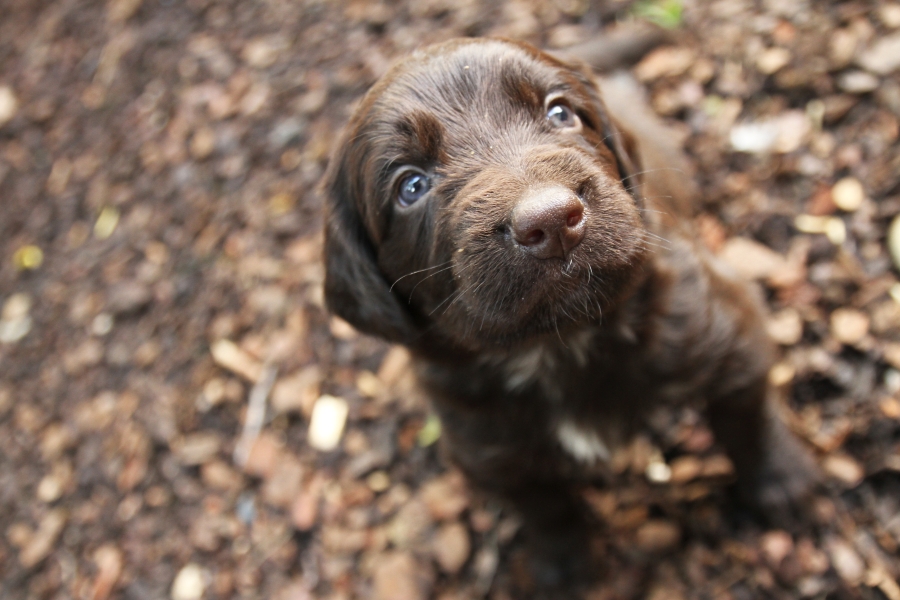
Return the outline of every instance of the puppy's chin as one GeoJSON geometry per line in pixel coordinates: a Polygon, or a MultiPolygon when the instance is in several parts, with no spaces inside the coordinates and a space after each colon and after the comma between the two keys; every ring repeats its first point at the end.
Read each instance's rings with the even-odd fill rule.
{"type": "MultiPolygon", "coordinates": [[[[494,267],[473,278],[461,278],[458,290],[445,306],[435,310],[435,326],[451,341],[469,349],[499,348],[516,346],[543,336],[560,336],[571,330],[602,323],[603,318],[633,287],[641,272],[639,265],[643,259],[642,248],[637,248],[621,264],[603,267],[590,264],[587,251],[576,251],[565,261],[559,259],[539,260],[523,257],[517,261],[492,261],[489,256],[480,256],[472,260],[494,262],[494,267]]],[[[459,268],[461,272],[477,271],[472,264],[462,260],[459,268]]]]}

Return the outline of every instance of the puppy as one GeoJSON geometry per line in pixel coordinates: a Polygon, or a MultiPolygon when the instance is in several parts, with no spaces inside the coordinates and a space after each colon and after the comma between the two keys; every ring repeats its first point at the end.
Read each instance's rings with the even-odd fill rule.
{"type": "MultiPolygon", "coordinates": [[[[507,500],[521,513],[541,582],[552,585],[565,579],[587,554],[587,514],[572,482],[594,465],[601,464],[656,405],[695,402],[704,406],[712,429],[735,463],[742,497],[767,513],[788,517],[816,480],[810,459],[773,414],[767,377],[772,355],[756,296],[698,244],[688,219],[694,189],[684,175],[670,168],[682,161],[670,140],[637,140],[609,112],[589,75],[525,44],[493,39],[464,39],[424,48],[398,64],[371,89],[355,112],[326,174],[325,296],[330,309],[361,331],[410,347],[420,379],[442,421],[447,453],[474,484],[507,500]]],[[[648,118],[624,101],[623,116],[639,134],[655,135],[648,118]]]]}

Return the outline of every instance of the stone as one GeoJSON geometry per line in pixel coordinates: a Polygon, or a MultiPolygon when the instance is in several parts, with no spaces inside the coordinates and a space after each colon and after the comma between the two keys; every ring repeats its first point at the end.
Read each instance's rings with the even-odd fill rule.
{"type": "Polygon", "coordinates": [[[298,412],[308,419],[311,415],[313,407],[320,394],[321,371],[317,365],[311,365],[283,378],[279,379],[273,387],[271,401],[272,408],[279,413],[289,413],[298,412]]]}
{"type": "Polygon", "coordinates": [[[878,77],[866,72],[858,70],[852,70],[840,74],[837,79],[837,85],[843,91],[850,94],[863,94],[873,91],[879,87],[880,83],[878,77]]]}
{"type": "Polygon", "coordinates": [[[208,127],[201,127],[195,131],[190,141],[189,150],[192,157],[196,160],[203,160],[209,157],[215,149],[217,138],[214,130],[208,127]]]}
{"type": "Polygon", "coordinates": [[[250,447],[243,469],[248,475],[265,478],[269,477],[274,471],[279,460],[284,450],[283,446],[277,437],[270,433],[264,431],[255,439],[250,447]]]}
{"type": "Polygon", "coordinates": [[[258,381],[262,373],[263,368],[262,364],[230,340],[223,339],[214,343],[211,348],[211,353],[216,364],[242,377],[252,383],[258,381]]]}
{"type": "Polygon", "coordinates": [[[222,439],[216,432],[199,432],[183,437],[172,444],[172,448],[176,456],[183,465],[188,466],[196,466],[204,463],[215,457],[219,451],[222,445],[222,439]]]}
{"type": "Polygon", "coordinates": [[[373,568],[373,600],[425,600],[428,596],[428,579],[422,566],[418,564],[410,553],[394,551],[386,553],[378,558],[373,568]]]}
{"type": "Polygon", "coordinates": [[[201,567],[195,563],[189,563],[180,570],[173,581],[171,595],[171,600],[199,600],[203,597],[206,586],[206,577],[201,567]]]}
{"type": "Polygon", "coordinates": [[[703,468],[703,463],[698,457],[691,455],[686,455],[673,460],[670,465],[671,471],[670,481],[674,484],[681,484],[686,483],[700,476],[703,468]]]}
{"type": "Polygon", "coordinates": [[[59,508],[50,511],[42,518],[37,530],[24,547],[19,555],[19,561],[22,567],[29,569],[35,566],[46,558],[52,551],[69,518],[65,510],[59,508]]]}
{"type": "Polygon", "coordinates": [[[898,32],[881,38],[860,54],[857,60],[858,64],[868,71],[880,75],[887,75],[897,70],[900,66],[900,32],[898,32]]]}
{"type": "Polygon", "coordinates": [[[827,545],[827,550],[833,566],[835,570],[842,580],[851,586],[855,586],[861,582],[866,572],[865,564],[855,549],[850,546],[846,541],[834,537],[827,545]]]}
{"type": "Polygon", "coordinates": [[[797,344],[802,337],[803,331],[803,321],[798,311],[792,308],[787,308],[770,315],[766,325],[767,332],[770,338],[779,344],[786,346],[791,346],[797,344]]]}
{"type": "Polygon", "coordinates": [[[847,212],[853,212],[859,209],[865,199],[865,192],[862,183],[857,179],[853,177],[845,177],[837,182],[832,188],[831,194],[834,202],[837,207],[847,212]]]}
{"type": "Polygon", "coordinates": [[[767,76],[775,73],[790,63],[791,59],[791,54],[789,50],[779,47],[773,47],[765,50],[756,58],[756,66],[759,71],[767,76]]]}
{"type": "Polygon", "coordinates": [[[862,341],[869,333],[870,318],[864,313],[855,309],[845,308],[839,308],[832,313],[830,319],[831,333],[839,342],[850,345],[856,344],[862,341]]]}
{"type": "Polygon", "coordinates": [[[432,553],[437,563],[443,572],[453,575],[457,574],[468,559],[471,551],[469,533],[465,526],[458,522],[444,524],[435,534],[432,541],[432,553]]]}
{"type": "Polygon", "coordinates": [[[326,452],[334,450],[338,446],[344,430],[349,410],[348,404],[344,399],[328,395],[323,395],[314,403],[310,420],[307,440],[310,446],[320,451],[326,452]]]}
{"type": "Polygon", "coordinates": [[[677,547],[681,539],[681,531],[678,525],[672,521],[660,519],[651,519],[639,527],[636,534],[637,537],[636,542],[638,547],[645,552],[656,554],[663,553],[670,551],[677,547]]]}
{"type": "Polygon", "coordinates": [[[765,533],[761,536],[759,544],[762,554],[770,568],[777,569],[783,560],[793,552],[794,545],[792,536],[784,530],[773,530],[765,533]]]}
{"type": "Polygon", "coordinates": [[[764,279],[787,267],[787,260],[781,255],[764,245],[745,237],[735,237],[728,240],[723,246],[719,254],[720,259],[729,265],[742,277],[749,280],[764,279]]]}
{"type": "Polygon", "coordinates": [[[261,496],[264,502],[277,507],[289,507],[299,494],[304,474],[304,468],[298,459],[291,454],[284,453],[281,459],[276,464],[271,476],[267,478],[261,492],[261,496]]]}
{"type": "Polygon", "coordinates": [[[426,482],[422,487],[419,495],[434,520],[455,520],[469,505],[469,495],[462,474],[456,471],[452,471],[426,482]]]}
{"type": "Polygon", "coordinates": [[[18,101],[12,89],[8,86],[0,86],[0,127],[1,127],[12,119],[15,115],[18,109],[18,101]]]}
{"type": "Polygon", "coordinates": [[[822,465],[826,473],[842,482],[847,486],[851,488],[855,487],[861,483],[865,475],[864,469],[855,459],[848,455],[841,453],[834,453],[829,455],[823,460],[822,465]]]}
{"type": "Polygon", "coordinates": [[[91,588],[90,600],[106,600],[112,592],[122,572],[123,564],[122,551],[112,544],[106,544],[101,546],[95,551],[93,557],[98,570],[91,588]]]}
{"type": "Polygon", "coordinates": [[[688,48],[668,46],[660,48],[649,53],[635,66],[634,72],[636,77],[643,82],[651,81],[665,77],[673,77],[683,74],[694,64],[696,57],[694,51],[688,48]]]}
{"type": "Polygon", "coordinates": [[[109,291],[107,297],[106,307],[108,311],[117,316],[135,313],[147,306],[153,298],[152,292],[148,287],[134,281],[116,284],[109,291]]]}

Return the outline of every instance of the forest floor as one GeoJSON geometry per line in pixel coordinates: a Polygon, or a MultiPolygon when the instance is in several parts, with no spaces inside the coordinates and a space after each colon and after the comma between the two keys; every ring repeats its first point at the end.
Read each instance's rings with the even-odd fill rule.
{"type": "MultiPolygon", "coordinates": [[[[321,204],[315,186],[354,103],[396,58],[426,43],[463,35],[502,35],[554,49],[583,41],[650,11],[626,1],[550,0],[460,1],[186,0],[2,0],[0,12],[0,599],[179,600],[206,598],[440,600],[528,598],[529,584],[516,517],[472,491],[441,461],[437,425],[410,380],[405,352],[359,334],[326,313],[322,303],[321,204]],[[320,453],[307,443],[311,409],[324,393],[344,400],[350,411],[339,449],[320,453]],[[243,432],[251,393],[272,380],[259,432],[243,432]]],[[[591,503],[606,525],[597,538],[608,565],[589,599],[900,599],[900,285],[891,250],[900,258],[900,226],[888,234],[900,207],[900,3],[883,1],[697,0],[660,11],[675,27],[670,42],[643,58],[632,71],[646,85],[653,108],[683,135],[701,190],[698,228],[708,246],[761,286],[772,310],[768,330],[783,350],[771,379],[785,394],[784,417],[817,451],[830,491],[809,504],[814,525],[800,533],[764,529],[731,503],[726,488],[730,467],[696,413],[681,411],[636,442],[613,487],[590,492],[591,503]]]]}

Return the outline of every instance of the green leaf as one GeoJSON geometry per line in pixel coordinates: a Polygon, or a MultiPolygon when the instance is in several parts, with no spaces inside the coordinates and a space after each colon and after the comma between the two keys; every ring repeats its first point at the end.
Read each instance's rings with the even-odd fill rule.
{"type": "Polygon", "coordinates": [[[418,443],[421,447],[427,447],[435,443],[441,437],[441,420],[434,414],[428,416],[427,420],[418,433],[417,439],[418,443]]]}
{"type": "Polygon", "coordinates": [[[674,29],[681,25],[683,14],[683,6],[681,0],[644,0],[636,4],[633,10],[633,14],[637,17],[641,18],[667,29],[674,29]]]}

